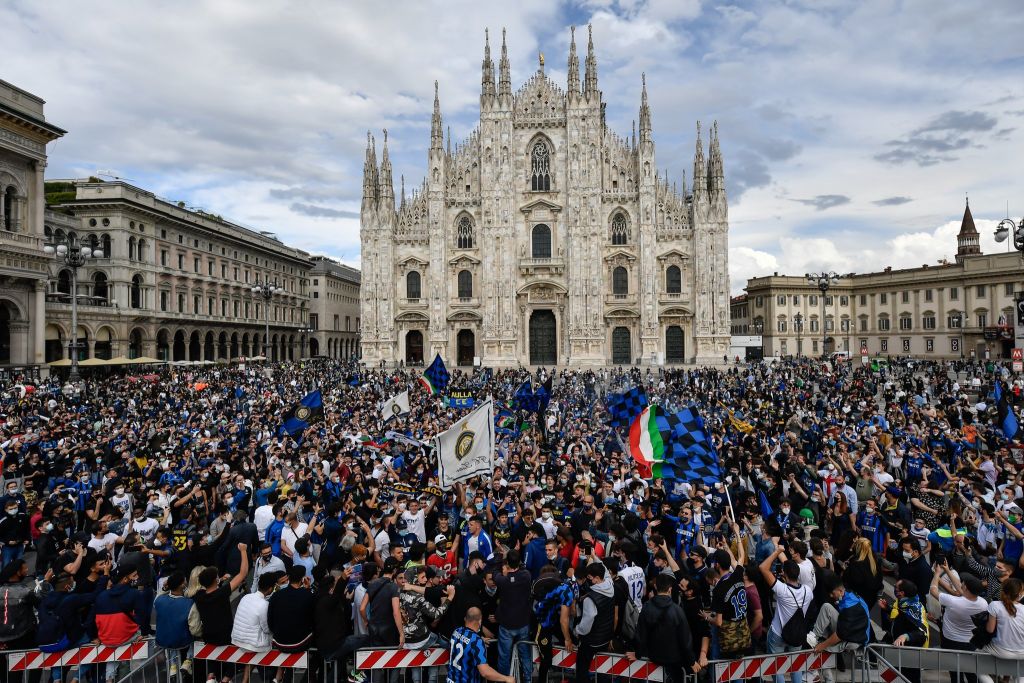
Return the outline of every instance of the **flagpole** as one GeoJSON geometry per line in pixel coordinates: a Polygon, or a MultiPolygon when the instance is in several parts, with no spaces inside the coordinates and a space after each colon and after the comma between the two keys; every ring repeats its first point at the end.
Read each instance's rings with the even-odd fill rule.
{"type": "Polygon", "coordinates": [[[732,515],[732,521],[735,522],[736,518],[735,511],[731,499],[731,495],[730,495],[728,483],[723,481],[724,486],[730,511],[732,515]]]}

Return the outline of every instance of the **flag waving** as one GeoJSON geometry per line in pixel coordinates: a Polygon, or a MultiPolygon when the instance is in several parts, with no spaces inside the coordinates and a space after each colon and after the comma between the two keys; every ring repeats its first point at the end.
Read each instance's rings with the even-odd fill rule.
{"type": "Polygon", "coordinates": [[[641,413],[648,404],[648,399],[642,388],[635,387],[621,394],[610,394],[607,398],[607,408],[610,415],[609,423],[613,427],[625,427],[631,424],[634,418],[641,413]]]}
{"type": "Polygon", "coordinates": [[[291,436],[303,433],[314,421],[323,420],[323,409],[322,396],[320,390],[315,390],[304,397],[295,405],[284,414],[282,424],[278,431],[279,435],[286,433],[291,436]]]}
{"type": "Polygon", "coordinates": [[[439,354],[437,354],[434,360],[431,364],[424,372],[420,380],[424,387],[434,395],[442,393],[447,387],[450,376],[439,354]]]}
{"type": "Polygon", "coordinates": [[[441,487],[447,489],[457,482],[464,481],[480,474],[489,474],[493,471],[494,453],[494,427],[493,402],[488,400],[470,414],[454,423],[451,428],[435,437],[433,441],[434,449],[438,459],[438,469],[441,487]]]}
{"type": "Polygon", "coordinates": [[[409,397],[409,392],[407,390],[379,404],[379,409],[383,419],[387,420],[410,412],[409,397]]]}
{"type": "Polygon", "coordinates": [[[657,406],[647,406],[632,422],[629,432],[629,451],[633,458],[637,462],[640,475],[645,478],[653,477],[653,468],[655,464],[664,462],[666,449],[666,445],[658,426],[658,416],[662,410],[657,406]]]}
{"type": "Polygon", "coordinates": [[[997,425],[1007,439],[1012,441],[1017,437],[1020,430],[1019,422],[1015,413],[1002,386],[1002,382],[996,381],[994,388],[994,396],[998,412],[997,425]]]}

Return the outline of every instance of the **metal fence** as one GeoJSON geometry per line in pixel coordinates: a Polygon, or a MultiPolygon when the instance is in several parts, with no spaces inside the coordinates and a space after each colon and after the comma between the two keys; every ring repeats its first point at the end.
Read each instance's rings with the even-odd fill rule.
{"type": "Polygon", "coordinates": [[[957,676],[951,680],[967,681],[971,675],[992,678],[1009,677],[1010,683],[1024,682],[1024,653],[1015,659],[997,657],[985,651],[964,651],[935,648],[900,647],[882,644],[873,644],[866,647],[863,656],[854,671],[853,683],[871,683],[878,680],[888,683],[901,682],[912,683],[920,680],[921,671],[935,671],[957,676]]]}

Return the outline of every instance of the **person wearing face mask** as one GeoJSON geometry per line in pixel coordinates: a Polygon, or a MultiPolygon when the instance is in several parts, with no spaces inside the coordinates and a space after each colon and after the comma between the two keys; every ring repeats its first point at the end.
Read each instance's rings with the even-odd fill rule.
{"type": "MultiPolygon", "coordinates": [[[[151,604],[146,604],[152,598],[134,586],[139,578],[138,570],[133,566],[117,567],[111,575],[111,586],[97,595],[93,612],[93,617],[98,638],[103,645],[115,647],[139,638],[140,632],[147,632],[149,628],[148,620],[143,619],[150,614],[151,604]]],[[[113,661],[106,664],[106,677],[108,681],[119,680],[116,674],[120,662],[113,661]]]]}
{"type": "Polygon", "coordinates": [[[446,585],[454,580],[454,574],[458,565],[455,551],[449,548],[449,539],[443,533],[439,533],[434,538],[434,551],[426,558],[426,565],[435,569],[438,573],[444,577],[443,581],[446,585]]]}
{"type": "Polygon", "coordinates": [[[134,498],[131,493],[127,492],[126,488],[123,483],[118,483],[114,488],[114,495],[110,497],[110,502],[119,513],[119,516],[123,519],[130,519],[132,509],[134,505],[134,498]]]}
{"type": "Polygon", "coordinates": [[[143,543],[148,543],[152,540],[159,525],[158,521],[146,515],[144,507],[137,505],[133,511],[133,525],[134,531],[141,535],[143,543]]]}
{"type": "Polygon", "coordinates": [[[28,516],[20,509],[16,500],[9,497],[5,500],[4,516],[0,521],[0,544],[2,544],[2,554],[0,554],[0,570],[23,556],[30,539],[28,516]]]}
{"type": "Polygon", "coordinates": [[[783,500],[780,505],[778,513],[774,516],[777,523],[783,534],[788,533],[792,529],[799,529],[802,525],[802,519],[797,515],[793,513],[791,503],[787,500],[783,500]]]}
{"type": "Polygon", "coordinates": [[[906,581],[917,588],[917,596],[923,598],[927,595],[931,583],[932,571],[927,559],[922,553],[923,547],[920,541],[911,537],[905,537],[901,543],[901,553],[897,562],[899,579],[906,581]]]}
{"type": "Polygon", "coordinates": [[[253,576],[251,592],[255,592],[259,590],[259,580],[262,575],[266,574],[279,573],[283,574],[286,570],[284,562],[273,554],[271,544],[264,542],[260,544],[260,552],[255,559],[252,572],[253,576]]]}
{"type": "Polygon", "coordinates": [[[1008,562],[1016,566],[1020,562],[1021,556],[1024,551],[1024,523],[1022,523],[1022,510],[1015,504],[1011,504],[1002,512],[995,512],[996,519],[1001,522],[1005,530],[1002,548],[1002,555],[1008,562]]]}
{"type": "Polygon", "coordinates": [[[27,505],[25,497],[21,492],[18,483],[14,481],[9,481],[6,485],[6,494],[3,498],[3,505],[6,507],[12,502],[16,504],[20,512],[27,513],[27,505]]]}
{"type": "Polygon", "coordinates": [[[859,530],[860,536],[868,540],[874,552],[881,554],[885,552],[885,532],[883,526],[883,522],[877,511],[877,502],[873,499],[869,499],[864,502],[863,509],[858,513],[857,520],[857,526],[859,530]]]}

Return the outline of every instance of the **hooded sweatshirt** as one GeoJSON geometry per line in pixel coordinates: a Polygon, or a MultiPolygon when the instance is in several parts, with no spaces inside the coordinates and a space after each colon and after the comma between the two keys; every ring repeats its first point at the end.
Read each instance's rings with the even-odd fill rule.
{"type": "Polygon", "coordinates": [[[614,587],[610,576],[606,574],[605,578],[597,584],[593,585],[591,589],[584,597],[582,601],[582,616],[576,627],[576,632],[584,643],[595,645],[603,645],[612,638],[614,626],[614,587]]]}

